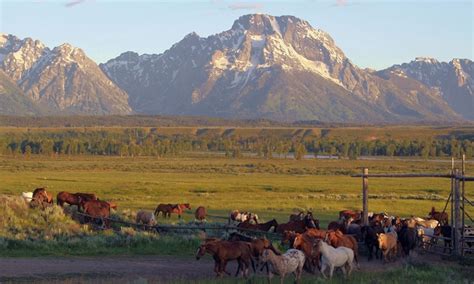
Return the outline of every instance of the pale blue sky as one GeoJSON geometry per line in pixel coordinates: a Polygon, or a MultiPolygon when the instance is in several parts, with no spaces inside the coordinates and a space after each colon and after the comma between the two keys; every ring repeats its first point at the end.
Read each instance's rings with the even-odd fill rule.
{"type": "Polygon", "coordinates": [[[398,63],[407,62],[418,56],[430,56],[446,62],[454,57],[473,59],[473,1],[409,1],[405,0],[395,1],[310,0],[278,1],[232,1],[216,0],[188,1],[181,0],[169,1],[124,1],[90,0],[22,1],[0,0],[0,27],[2,32],[14,34],[20,37],[30,37],[41,40],[47,45],[51,47],[67,42],[84,49],[89,56],[100,63],[117,56],[121,53],[129,50],[141,53],[161,53],[189,33],[195,31],[201,36],[207,36],[229,29],[235,19],[242,15],[252,13],[264,13],[274,15],[293,15],[306,20],[314,27],[320,28],[328,32],[351,60],[359,66],[379,69],[398,63]]]}

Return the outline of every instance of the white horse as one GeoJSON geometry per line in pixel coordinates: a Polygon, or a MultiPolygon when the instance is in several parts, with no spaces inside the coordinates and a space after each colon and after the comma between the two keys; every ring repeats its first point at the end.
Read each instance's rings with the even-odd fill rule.
{"type": "Polygon", "coordinates": [[[22,192],[22,196],[25,201],[29,203],[32,201],[33,197],[33,192],[22,192]]]}
{"type": "Polygon", "coordinates": [[[320,271],[324,278],[327,278],[325,272],[329,267],[329,278],[331,279],[333,275],[334,268],[340,267],[343,273],[346,277],[350,275],[352,271],[353,267],[354,254],[353,250],[346,247],[341,247],[335,248],[331,246],[325,242],[320,240],[316,243],[321,254],[321,266],[320,271]]]}
{"type": "Polygon", "coordinates": [[[273,251],[269,249],[265,249],[262,254],[261,259],[262,263],[266,263],[270,264],[270,269],[268,272],[268,278],[270,283],[274,273],[280,276],[280,281],[282,284],[284,283],[284,279],[287,274],[292,273],[295,275],[295,281],[298,283],[301,277],[305,261],[305,256],[303,252],[299,250],[295,249],[289,249],[285,254],[281,255],[276,255],[273,251]]]}

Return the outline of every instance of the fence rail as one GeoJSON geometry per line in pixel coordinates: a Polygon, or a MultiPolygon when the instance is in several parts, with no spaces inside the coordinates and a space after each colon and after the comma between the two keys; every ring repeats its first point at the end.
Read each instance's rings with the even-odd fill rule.
{"type": "Polygon", "coordinates": [[[106,220],[112,223],[117,223],[126,225],[130,227],[139,228],[145,228],[150,230],[154,230],[158,232],[162,231],[171,230],[194,230],[198,231],[215,230],[221,230],[227,232],[234,230],[235,231],[249,232],[255,234],[268,236],[274,238],[281,238],[282,234],[278,233],[252,229],[246,228],[242,228],[235,226],[223,224],[225,225],[202,226],[200,225],[189,226],[191,225],[178,225],[180,226],[172,225],[149,225],[143,224],[124,221],[106,217],[97,217],[80,212],[75,212],[75,214],[95,220],[103,221],[106,220]]]}

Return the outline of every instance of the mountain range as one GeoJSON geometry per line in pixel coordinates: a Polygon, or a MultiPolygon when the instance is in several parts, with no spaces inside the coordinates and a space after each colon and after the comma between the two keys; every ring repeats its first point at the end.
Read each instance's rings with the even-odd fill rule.
{"type": "Polygon", "coordinates": [[[474,120],[474,65],[470,59],[454,59],[449,62],[439,62],[432,58],[420,57],[408,63],[398,64],[380,71],[358,68],[344,53],[326,32],[312,27],[308,22],[292,16],[275,17],[261,14],[240,16],[229,30],[203,38],[192,32],[161,54],[139,54],[127,51],[99,66],[79,48],[66,44],[50,49],[39,41],[5,34],[0,34],[0,114],[34,115],[69,114],[90,114],[94,115],[121,114],[199,115],[214,117],[254,119],[262,118],[281,121],[316,120],[330,122],[356,122],[360,123],[474,120]]]}

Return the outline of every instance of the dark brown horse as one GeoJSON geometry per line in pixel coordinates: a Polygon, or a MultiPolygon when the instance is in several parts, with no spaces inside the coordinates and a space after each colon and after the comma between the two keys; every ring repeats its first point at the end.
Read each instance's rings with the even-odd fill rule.
{"type": "Polygon", "coordinates": [[[277,221],[274,219],[271,220],[265,223],[255,224],[250,223],[250,221],[248,220],[244,222],[240,223],[239,223],[237,227],[240,228],[256,230],[268,232],[273,226],[275,232],[278,225],[277,221]]]}
{"type": "Polygon", "coordinates": [[[83,193],[74,193],[64,192],[64,191],[57,194],[57,205],[62,206],[66,203],[70,205],[74,205],[79,206],[82,200],[83,201],[97,200],[97,196],[95,194],[83,193]]]}
{"type": "Polygon", "coordinates": [[[173,204],[167,203],[169,204],[159,204],[155,210],[154,215],[158,216],[161,212],[164,218],[168,217],[169,218],[171,217],[171,213],[178,214],[178,217],[181,218],[181,214],[183,214],[184,210],[188,209],[191,210],[189,203],[181,204],[173,204]]]}
{"type": "Polygon", "coordinates": [[[207,215],[207,211],[205,207],[201,206],[200,206],[196,209],[195,214],[195,219],[202,222],[205,220],[206,220],[207,215]]]}
{"type": "Polygon", "coordinates": [[[428,216],[431,219],[437,220],[441,225],[448,225],[448,214],[445,212],[439,212],[435,210],[435,207],[432,207],[431,211],[428,216]]]}
{"type": "Polygon", "coordinates": [[[239,267],[243,268],[244,277],[248,277],[248,275],[250,264],[254,267],[254,263],[252,257],[252,248],[250,244],[246,242],[236,241],[235,242],[214,240],[206,242],[199,247],[196,255],[196,259],[199,260],[206,252],[213,256],[215,262],[214,271],[216,272],[216,276],[221,277],[223,273],[227,273],[226,268],[227,262],[233,260],[237,260],[239,267]]]}
{"type": "Polygon", "coordinates": [[[282,224],[279,224],[276,228],[275,232],[278,233],[283,233],[286,231],[292,231],[298,233],[302,233],[306,231],[306,229],[305,222],[302,220],[298,221],[294,221],[282,224]]]}

